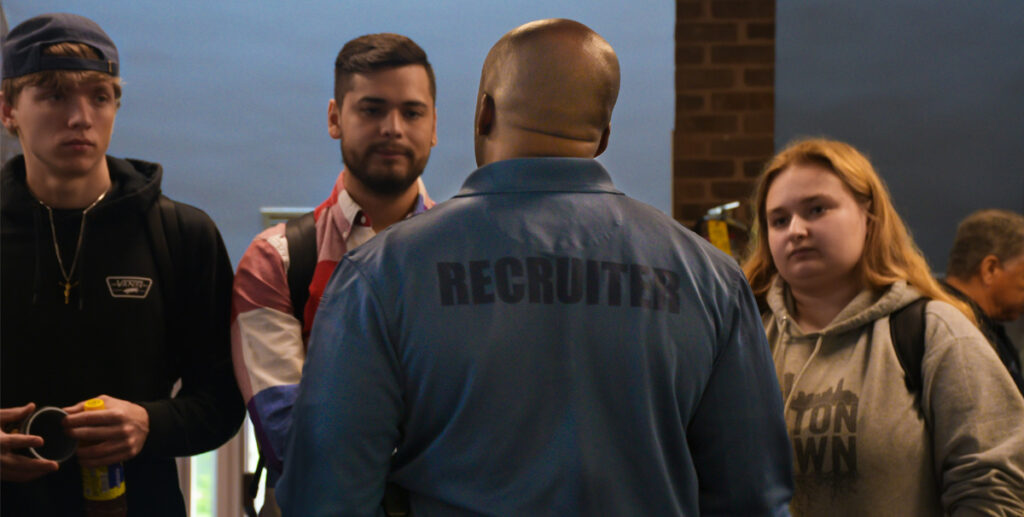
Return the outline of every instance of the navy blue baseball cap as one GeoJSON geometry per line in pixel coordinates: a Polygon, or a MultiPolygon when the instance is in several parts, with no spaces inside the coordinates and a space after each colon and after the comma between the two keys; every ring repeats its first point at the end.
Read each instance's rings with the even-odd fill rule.
{"type": "Polygon", "coordinates": [[[117,50],[112,40],[95,22],[84,17],[68,13],[51,13],[37,16],[23,22],[11,30],[4,39],[2,47],[2,75],[4,79],[17,77],[48,70],[85,70],[98,71],[116,77],[119,73],[119,63],[117,50]],[[94,49],[101,58],[97,60],[67,56],[43,55],[43,50],[52,44],[71,42],[84,44],[94,49]]]}

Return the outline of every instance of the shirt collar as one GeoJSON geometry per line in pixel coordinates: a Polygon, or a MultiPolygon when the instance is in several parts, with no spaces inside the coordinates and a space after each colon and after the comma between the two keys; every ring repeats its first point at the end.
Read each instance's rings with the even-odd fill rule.
{"type": "Polygon", "coordinates": [[[422,188],[417,196],[416,201],[413,208],[411,212],[405,216],[405,220],[411,217],[422,213],[428,210],[426,199],[424,195],[422,188]]]}
{"type": "Polygon", "coordinates": [[[365,225],[366,218],[362,216],[362,208],[354,201],[346,190],[342,190],[338,195],[337,200],[337,205],[341,212],[343,219],[348,223],[350,228],[359,225],[365,225]]]}
{"type": "MultiPolygon", "coordinates": [[[[337,204],[344,219],[348,224],[349,229],[357,226],[364,226],[368,227],[372,226],[372,222],[368,216],[364,213],[360,205],[352,198],[344,187],[340,174],[336,187],[338,191],[337,200],[337,204]]],[[[425,194],[425,188],[420,180],[417,181],[419,191],[412,210],[403,218],[406,219],[424,212],[429,209],[428,200],[425,194]]]]}
{"type": "Polygon", "coordinates": [[[946,290],[950,294],[969,305],[977,318],[980,326],[991,328],[998,326],[998,323],[991,319],[987,315],[978,303],[968,295],[944,280],[941,280],[940,283],[946,290]]]}
{"type": "Polygon", "coordinates": [[[461,189],[454,197],[462,197],[495,193],[532,192],[585,192],[624,195],[615,188],[608,173],[600,163],[593,159],[579,158],[516,158],[491,163],[476,170],[467,178],[461,189]]]}

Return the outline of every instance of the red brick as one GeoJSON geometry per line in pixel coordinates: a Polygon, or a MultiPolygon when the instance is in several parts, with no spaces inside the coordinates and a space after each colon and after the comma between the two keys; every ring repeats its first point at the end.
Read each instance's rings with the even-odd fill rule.
{"type": "Polygon", "coordinates": [[[702,64],[704,61],[705,49],[703,46],[693,45],[677,45],[675,51],[675,61],[677,65],[681,64],[686,65],[702,64]]]}
{"type": "Polygon", "coordinates": [[[774,125],[774,111],[767,111],[765,112],[752,113],[743,115],[743,132],[746,134],[757,134],[766,133],[770,135],[773,133],[774,125]]]}
{"type": "Polygon", "coordinates": [[[706,214],[708,209],[717,205],[713,202],[706,202],[702,203],[676,203],[674,213],[675,218],[688,227],[693,227],[694,223],[702,218],[706,214]]]}
{"type": "Polygon", "coordinates": [[[763,160],[748,160],[743,162],[743,172],[745,177],[752,178],[758,177],[761,173],[768,160],[769,159],[763,160]]]}
{"type": "Polygon", "coordinates": [[[712,15],[716,18],[775,18],[775,0],[714,0],[710,2],[712,15]]]}
{"type": "Polygon", "coordinates": [[[703,68],[678,67],[676,73],[676,90],[708,89],[713,89],[728,88],[733,86],[735,81],[735,74],[733,70],[718,68],[713,69],[703,68]]]}
{"type": "MultiPolygon", "coordinates": [[[[750,197],[740,200],[740,206],[733,210],[732,213],[733,218],[745,225],[749,228],[751,224],[752,220],[750,197]]],[[[751,195],[753,194],[753,190],[756,186],[756,183],[752,183],[751,190],[751,195]]]]}
{"type": "Polygon", "coordinates": [[[686,22],[677,24],[675,37],[677,42],[699,43],[716,42],[733,42],[737,41],[739,32],[737,23],[713,23],[686,22]]]}
{"type": "Polygon", "coordinates": [[[705,95],[683,94],[676,94],[676,109],[677,113],[684,111],[695,111],[703,109],[706,103],[705,100],[705,95]]]}
{"type": "Polygon", "coordinates": [[[738,121],[736,115],[680,115],[676,120],[676,131],[688,131],[704,133],[734,133],[738,127],[738,121]]]}
{"type": "Polygon", "coordinates": [[[764,40],[774,40],[775,36],[775,23],[756,23],[752,22],[747,25],[746,32],[747,38],[751,40],[755,40],[759,39],[764,40]]]}
{"type": "Polygon", "coordinates": [[[677,6],[677,19],[695,19],[700,18],[704,15],[703,2],[699,1],[687,1],[677,0],[676,4],[677,6]]]}
{"type": "Polygon", "coordinates": [[[750,110],[773,109],[774,105],[774,95],[773,91],[766,91],[762,92],[734,92],[712,93],[711,98],[711,106],[713,110],[718,111],[750,110]]]}
{"type": "Polygon", "coordinates": [[[735,156],[758,157],[772,155],[774,142],[772,137],[746,137],[723,136],[719,137],[714,137],[711,142],[711,156],[735,156]]]}
{"type": "Polygon", "coordinates": [[[682,131],[674,131],[673,136],[673,156],[679,158],[699,158],[707,156],[709,146],[706,137],[682,131]]]}
{"type": "Polygon", "coordinates": [[[674,191],[674,200],[678,202],[689,202],[703,200],[707,195],[707,189],[706,182],[700,181],[676,181],[674,191]]]}
{"type": "Polygon", "coordinates": [[[755,68],[745,69],[743,73],[744,84],[748,86],[774,86],[774,67],[768,68],[755,68]]]}
{"type": "Polygon", "coordinates": [[[716,45],[711,47],[711,62],[715,64],[774,64],[774,45],[716,45]]]}
{"type": "Polygon", "coordinates": [[[724,178],[734,176],[735,170],[735,163],[731,160],[684,159],[676,159],[674,169],[676,178],[724,178]]]}
{"type": "Polygon", "coordinates": [[[733,200],[747,201],[764,163],[772,156],[774,123],[775,0],[677,0],[675,35],[676,92],[675,125],[672,136],[672,213],[677,220],[692,227],[711,207],[733,200]]]}
{"type": "Polygon", "coordinates": [[[711,190],[712,196],[720,199],[733,200],[746,200],[751,194],[754,187],[754,182],[750,180],[733,180],[729,181],[713,181],[711,184],[711,190]]]}

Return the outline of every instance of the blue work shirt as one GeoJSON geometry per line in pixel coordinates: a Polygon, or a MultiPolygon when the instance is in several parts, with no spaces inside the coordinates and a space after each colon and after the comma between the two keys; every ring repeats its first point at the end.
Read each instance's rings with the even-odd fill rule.
{"type": "Polygon", "coordinates": [[[294,515],[378,515],[386,480],[407,489],[413,515],[785,515],[792,490],[791,452],[783,420],[780,390],[755,302],[736,262],[664,214],[619,192],[600,163],[590,159],[534,158],[496,162],[475,170],[455,197],[427,213],[392,226],[344,258],[329,283],[316,316],[294,416],[285,471],[277,492],[283,509],[294,515]]]}

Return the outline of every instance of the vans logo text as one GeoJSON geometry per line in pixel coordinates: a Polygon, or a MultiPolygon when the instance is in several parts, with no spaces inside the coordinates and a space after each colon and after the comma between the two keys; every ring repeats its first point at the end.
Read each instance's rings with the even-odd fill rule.
{"type": "Polygon", "coordinates": [[[147,296],[153,281],[149,278],[144,277],[126,276],[111,276],[106,278],[108,289],[112,297],[119,298],[132,298],[143,299],[147,296]]]}

